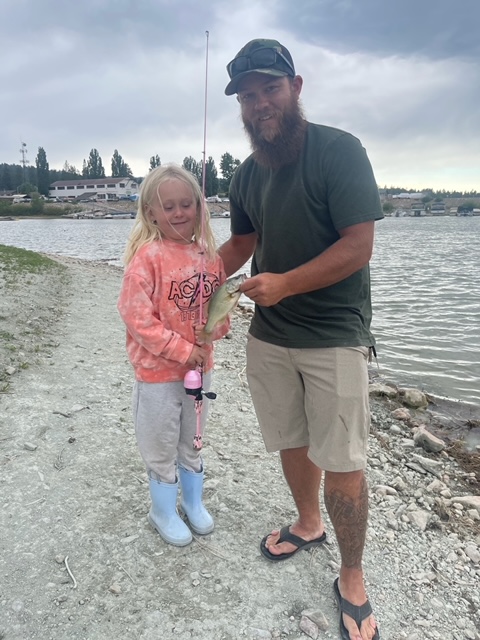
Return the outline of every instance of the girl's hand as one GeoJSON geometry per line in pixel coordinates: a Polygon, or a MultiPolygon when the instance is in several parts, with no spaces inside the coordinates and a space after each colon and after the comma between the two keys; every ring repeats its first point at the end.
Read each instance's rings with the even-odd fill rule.
{"type": "Polygon", "coordinates": [[[194,328],[195,337],[196,341],[197,344],[201,344],[204,342],[202,334],[203,330],[206,325],[202,324],[203,325],[196,325],[194,328]]]}
{"type": "Polygon", "coordinates": [[[203,333],[204,327],[205,329],[206,324],[202,324],[204,325],[197,325],[194,327],[195,337],[196,343],[199,345],[206,344],[210,344],[212,343],[212,339],[204,334],[203,333]]]}
{"type": "Polygon", "coordinates": [[[205,360],[206,360],[208,355],[208,351],[204,348],[198,345],[194,345],[193,349],[186,363],[188,365],[194,367],[198,365],[202,366],[205,360]]]}

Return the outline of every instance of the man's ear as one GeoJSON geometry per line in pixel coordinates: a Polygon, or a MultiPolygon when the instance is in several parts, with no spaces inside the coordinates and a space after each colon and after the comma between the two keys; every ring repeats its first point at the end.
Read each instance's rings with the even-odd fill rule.
{"type": "Polygon", "coordinates": [[[303,79],[301,76],[297,75],[293,78],[292,83],[292,87],[295,93],[299,96],[302,90],[303,84],[303,79]]]}

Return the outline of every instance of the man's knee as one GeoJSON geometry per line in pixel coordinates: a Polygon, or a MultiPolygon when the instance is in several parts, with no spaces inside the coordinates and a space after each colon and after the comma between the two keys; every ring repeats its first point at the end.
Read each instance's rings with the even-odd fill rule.
{"type": "Polygon", "coordinates": [[[325,471],[325,490],[332,489],[332,490],[336,489],[348,492],[355,490],[356,494],[360,490],[362,490],[367,487],[364,468],[356,471],[341,472],[325,471]]]}

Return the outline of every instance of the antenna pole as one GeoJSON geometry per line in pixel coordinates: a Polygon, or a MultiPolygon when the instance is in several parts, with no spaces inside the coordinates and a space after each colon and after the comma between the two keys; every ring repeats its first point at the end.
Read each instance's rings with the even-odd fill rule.
{"type": "MultiPolygon", "coordinates": [[[[23,182],[26,183],[26,167],[29,163],[28,159],[27,158],[27,145],[25,142],[21,142],[20,155],[21,153],[21,164],[23,168],[22,172],[23,178],[23,182]]],[[[18,188],[17,191],[18,193],[18,188]]]]}

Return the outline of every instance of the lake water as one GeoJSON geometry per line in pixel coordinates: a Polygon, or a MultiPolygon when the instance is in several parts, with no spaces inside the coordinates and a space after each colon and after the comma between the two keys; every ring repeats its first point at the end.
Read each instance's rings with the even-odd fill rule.
{"type": "MultiPolygon", "coordinates": [[[[380,375],[398,384],[416,386],[434,395],[480,405],[480,217],[426,217],[422,218],[387,218],[376,225],[376,241],[371,267],[374,315],[373,330],[377,340],[380,375]]],[[[127,236],[134,221],[127,219],[74,220],[56,219],[52,220],[22,220],[11,222],[0,222],[0,243],[42,252],[120,264],[127,236]]],[[[229,219],[212,219],[212,225],[219,245],[229,237],[229,219]]]]}

